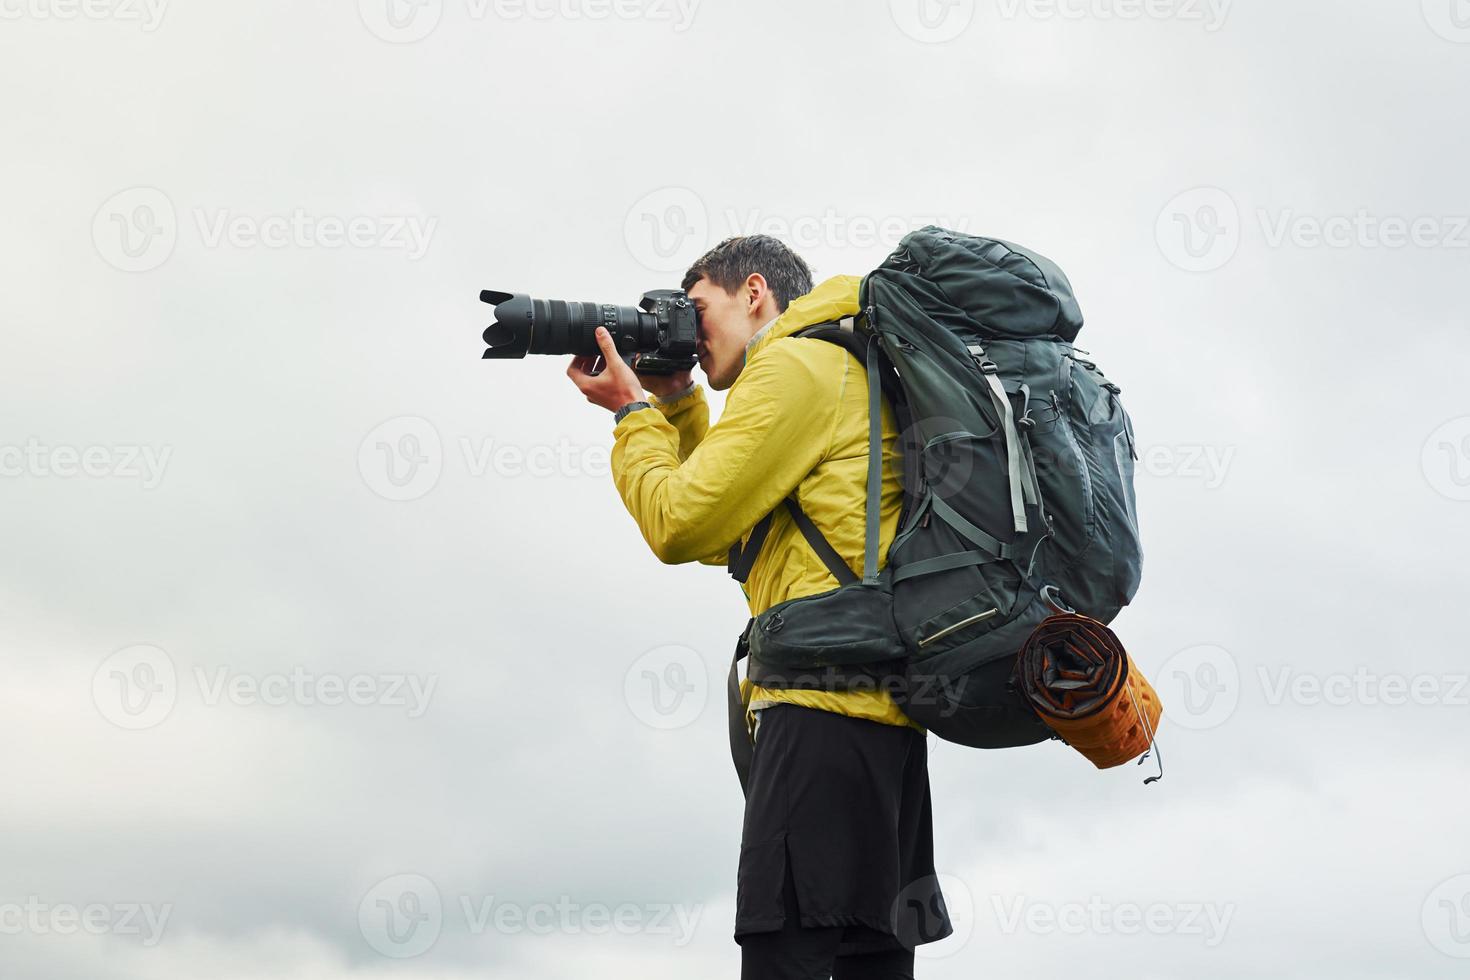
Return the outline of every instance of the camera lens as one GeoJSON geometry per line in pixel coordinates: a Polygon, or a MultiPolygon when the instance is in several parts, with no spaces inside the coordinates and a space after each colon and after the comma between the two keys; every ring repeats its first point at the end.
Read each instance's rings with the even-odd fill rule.
{"type": "Polygon", "coordinates": [[[480,295],[482,301],[495,306],[495,321],[482,334],[488,347],[483,358],[521,358],[529,354],[564,354],[595,355],[601,352],[594,334],[598,326],[606,326],[621,353],[658,350],[659,330],[656,316],[633,307],[570,301],[534,299],[527,294],[483,290],[480,295]]]}

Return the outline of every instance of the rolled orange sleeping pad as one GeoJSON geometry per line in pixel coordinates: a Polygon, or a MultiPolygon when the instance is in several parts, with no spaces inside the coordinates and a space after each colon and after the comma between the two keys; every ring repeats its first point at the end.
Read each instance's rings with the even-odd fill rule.
{"type": "Polygon", "coordinates": [[[1030,635],[1018,655],[1017,673],[1021,691],[1044,722],[1099,769],[1117,767],[1149,751],[1163,709],[1155,690],[1131,661],[1115,633],[1101,622],[1078,614],[1057,614],[1041,622],[1030,635]]]}

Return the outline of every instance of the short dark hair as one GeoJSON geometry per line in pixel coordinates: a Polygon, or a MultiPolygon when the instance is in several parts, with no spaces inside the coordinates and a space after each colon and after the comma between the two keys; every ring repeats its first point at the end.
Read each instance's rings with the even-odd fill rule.
{"type": "Polygon", "coordinates": [[[683,279],[680,287],[686,291],[704,277],[727,293],[732,293],[751,273],[758,273],[765,279],[775,298],[779,308],[783,313],[793,300],[811,291],[813,287],[811,271],[805,261],[781,241],[766,234],[728,237],[691,264],[683,279]]]}

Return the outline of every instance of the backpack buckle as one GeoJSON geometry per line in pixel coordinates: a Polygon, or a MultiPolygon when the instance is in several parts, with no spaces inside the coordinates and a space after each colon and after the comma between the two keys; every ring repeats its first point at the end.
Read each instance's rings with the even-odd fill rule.
{"type": "Polygon", "coordinates": [[[998,367],[993,361],[989,360],[983,347],[977,344],[969,344],[965,347],[983,374],[993,374],[998,373],[998,367]]]}

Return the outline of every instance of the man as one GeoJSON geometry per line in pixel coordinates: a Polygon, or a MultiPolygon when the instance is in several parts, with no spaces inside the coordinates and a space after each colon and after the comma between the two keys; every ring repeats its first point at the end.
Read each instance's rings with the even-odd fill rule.
{"type": "MultiPolygon", "coordinates": [[[[597,335],[608,369],[593,377],[594,357],[574,357],[567,372],[589,401],[616,413],[611,461],[615,485],[653,552],[662,562],[725,565],[731,544],[747,542],[752,526],[775,509],[768,536],[743,586],[752,617],[784,600],[833,590],[839,583],[806,542],[780,501],[794,492],[804,510],[856,574],[862,574],[869,425],[867,372],[847,350],[823,340],[790,336],[803,327],[857,314],[859,278],[839,275],[813,289],[807,264],[778,240],[762,235],[729,238],[690,266],[682,284],[699,312],[698,359],[711,387],[729,392],[720,422],[711,428],[703,390],[687,371],[669,377],[639,376],[622,361],[605,330],[597,335]]],[[[737,882],[735,940],[741,945],[743,980],[912,978],[915,946],[952,933],[934,873],[925,730],[906,717],[887,690],[820,691],[762,689],[743,679],[740,691],[750,758],[737,882]]],[[[885,399],[882,416],[882,476],[879,554],[885,557],[896,532],[902,498],[896,422],[885,399]]]]}

